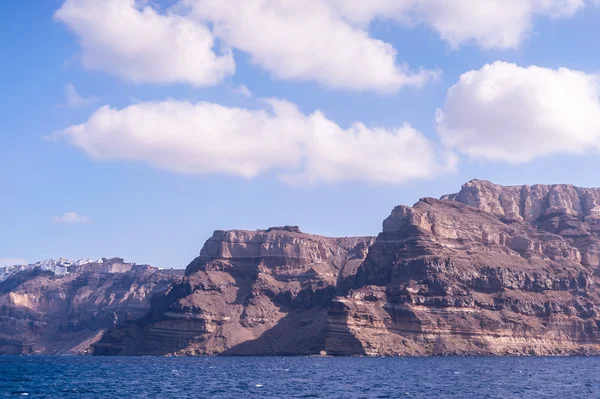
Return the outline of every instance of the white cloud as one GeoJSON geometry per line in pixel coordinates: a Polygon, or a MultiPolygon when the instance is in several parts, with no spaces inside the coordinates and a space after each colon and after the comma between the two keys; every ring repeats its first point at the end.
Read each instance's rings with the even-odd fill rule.
{"type": "Polygon", "coordinates": [[[201,174],[220,173],[251,178],[269,172],[277,173],[285,181],[292,184],[309,184],[355,180],[382,183],[401,183],[408,180],[427,178],[453,170],[455,162],[454,157],[441,155],[441,160],[434,145],[420,133],[409,126],[391,129],[371,128],[358,122],[345,130],[318,111],[308,115],[301,113],[295,105],[281,100],[267,100],[269,110],[253,110],[227,107],[207,102],[194,103],[173,101],[139,103],[120,110],[105,106],[97,110],[86,123],[70,127],[55,135],[84,150],[92,158],[105,161],[114,160],[140,161],[156,167],[180,173],[201,174]]]}
{"type": "Polygon", "coordinates": [[[249,97],[248,98],[252,97],[252,93],[246,85],[242,84],[234,86],[233,85],[232,89],[234,92],[245,97],[249,97]]]}
{"type": "Polygon", "coordinates": [[[533,66],[525,68],[503,62],[497,62],[462,75],[457,83],[449,89],[443,110],[438,110],[437,122],[439,133],[445,143],[474,158],[494,160],[503,160],[515,163],[528,161],[538,157],[558,153],[580,154],[590,150],[600,150],[600,76],[562,68],[556,70],[533,66]]]}
{"type": "MultiPolygon", "coordinates": [[[[516,48],[531,34],[535,18],[541,16],[556,19],[570,17],[585,6],[587,0],[478,0],[474,1],[454,0],[324,0],[335,5],[348,20],[356,23],[367,24],[376,18],[394,19],[408,25],[425,24],[438,32],[441,38],[454,47],[466,44],[473,43],[483,48],[516,48]]],[[[594,1],[587,1],[590,5],[594,1]]]]}
{"type": "Polygon", "coordinates": [[[83,97],[77,92],[76,87],[70,83],[64,86],[65,100],[66,100],[65,105],[70,108],[83,108],[91,105],[97,102],[98,98],[93,96],[87,97],[83,97]]]}
{"type": "Polygon", "coordinates": [[[305,150],[304,164],[301,171],[281,174],[282,179],[289,184],[315,184],[319,182],[362,181],[392,184],[398,184],[417,179],[425,179],[453,171],[456,166],[457,160],[453,154],[442,154],[436,151],[434,144],[419,132],[407,124],[399,128],[386,129],[368,127],[361,123],[355,123],[348,129],[343,129],[335,123],[329,120],[321,112],[316,112],[308,117],[308,133],[304,141],[305,150]]]}
{"type": "Polygon", "coordinates": [[[52,220],[53,223],[66,224],[83,224],[90,223],[90,219],[86,216],[81,216],[74,212],[66,212],[63,216],[54,217],[52,220]]]}
{"type": "Polygon", "coordinates": [[[532,33],[533,21],[536,16],[544,16],[557,19],[571,16],[584,5],[584,0],[479,0],[475,2],[460,0],[427,0],[418,2],[415,10],[418,20],[430,25],[439,33],[441,37],[455,47],[463,44],[472,42],[483,48],[516,48],[532,33]]]}
{"type": "Polygon", "coordinates": [[[3,267],[17,265],[26,265],[28,264],[26,260],[21,258],[0,258],[0,267],[3,267]]]}
{"type": "Polygon", "coordinates": [[[554,19],[571,17],[588,4],[597,4],[595,0],[315,0],[181,0],[165,12],[160,11],[147,0],[67,0],[54,15],[79,37],[82,50],[81,62],[86,68],[102,70],[136,83],[186,83],[197,86],[216,85],[235,73],[235,63],[230,48],[216,49],[215,36],[227,45],[248,53],[255,64],[270,72],[274,78],[284,80],[314,81],[331,88],[361,91],[395,92],[404,86],[420,86],[439,75],[438,71],[410,69],[391,44],[369,36],[369,24],[376,19],[393,20],[410,27],[421,24],[432,28],[453,47],[472,43],[483,48],[516,48],[532,33],[535,20],[539,17],[554,19]]]}
{"type": "Polygon", "coordinates": [[[394,92],[404,86],[420,86],[436,76],[436,71],[410,71],[407,65],[397,62],[397,52],[391,44],[370,37],[365,27],[354,24],[343,18],[339,11],[325,0],[185,0],[193,8],[195,17],[213,24],[213,33],[227,44],[250,54],[252,62],[269,71],[274,78],[285,80],[315,81],[328,87],[361,91],[372,90],[383,92],[394,92]]]}
{"type": "Polygon", "coordinates": [[[368,1],[362,0],[323,0],[338,11],[347,21],[367,27],[375,18],[388,19],[394,19],[408,24],[412,23],[411,14],[413,9],[417,3],[417,0],[372,0],[368,1]]]}
{"type": "Polygon", "coordinates": [[[236,71],[232,53],[226,49],[218,56],[213,49],[215,43],[212,35],[208,28],[202,24],[176,14],[161,14],[144,1],[126,0],[67,0],[55,14],[55,18],[68,26],[79,38],[83,54],[81,58],[82,63],[86,68],[105,71],[135,83],[187,83],[197,86],[203,86],[216,84],[236,71]]]}

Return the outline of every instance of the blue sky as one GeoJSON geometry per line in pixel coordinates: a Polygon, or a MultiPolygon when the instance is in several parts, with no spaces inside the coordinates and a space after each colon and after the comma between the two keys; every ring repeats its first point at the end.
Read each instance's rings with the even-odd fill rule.
{"type": "Polygon", "coordinates": [[[155,1],[111,0],[104,3],[88,0],[44,1],[33,7],[21,1],[0,1],[0,77],[4,95],[0,97],[0,188],[0,259],[24,259],[31,262],[51,257],[88,258],[119,256],[135,262],[184,268],[215,229],[254,229],[285,224],[299,225],[303,231],[333,236],[376,235],[393,206],[457,191],[463,183],[476,177],[504,184],[566,183],[599,187],[600,105],[597,73],[600,69],[600,7],[582,0],[527,0],[510,5],[499,0],[447,2],[449,9],[412,4],[413,0],[384,1],[370,9],[350,0],[304,0],[304,10],[283,0],[238,2],[213,0],[155,1]],[[133,22],[111,14],[110,3],[128,10],[133,22]],[[179,46],[180,26],[198,33],[179,46]],[[278,99],[286,110],[278,111],[264,99],[278,99]],[[212,46],[201,41],[208,37],[215,41],[212,46]]]}

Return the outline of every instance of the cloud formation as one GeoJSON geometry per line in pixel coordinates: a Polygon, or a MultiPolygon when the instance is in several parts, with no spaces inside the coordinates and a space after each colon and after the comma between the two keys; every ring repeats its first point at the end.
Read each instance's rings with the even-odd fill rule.
{"type": "Polygon", "coordinates": [[[107,72],[135,83],[186,83],[196,86],[205,86],[217,84],[235,72],[235,65],[231,50],[223,49],[218,55],[214,50],[215,42],[209,29],[201,23],[195,22],[183,16],[168,13],[163,15],[150,6],[147,1],[123,0],[67,0],[54,16],[78,36],[82,50],[81,60],[84,67],[107,72]]]}
{"type": "Polygon", "coordinates": [[[429,25],[439,33],[441,38],[454,47],[466,44],[473,43],[485,49],[498,48],[517,48],[531,35],[535,18],[541,16],[553,19],[572,17],[574,13],[584,7],[584,0],[479,0],[475,2],[460,0],[426,0],[417,2],[415,6],[415,13],[417,21],[429,25]]]}
{"type": "Polygon", "coordinates": [[[436,76],[436,71],[411,71],[406,64],[398,63],[397,52],[391,44],[370,37],[367,28],[347,21],[327,0],[304,0],[300,1],[278,0],[185,0],[194,9],[192,16],[213,24],[213,33],[230,46],[246,52],[250,55],[253,62],[271,73],[275,79],[286,80],[315,81],[325,86],[339,89],[360,90],[374,90],[382,92],[394,92],[404,86],[420,86],[436,76]]]}
{"type": "Polygon", "coordinates": [[[516,163],[529,161],[537,157],[560,153],[577,154],[600,149],[600,76],[562,68],[555,70],[536,66],[524,67],[504,62],[496,62],[462,75],[457,83],[449,89],[443,109],[438,110],[437,126],[444,143],[476,159],[501,160],[516,163]]]}
{"type": "Polygon", "coordinates": [[[252,93],[249,88],[245,85],[243,84],[239,84],[241,85],[236,85],[232,86],[232,91],[235,93],[240,95],[244,97],[250,98],[252,97],[252,93]]]}
{"type": "Polygon", "coordinates": [[[98,98],[93,96],[85,97],[79,94],[76,88],[73,84],[70,83],[64,86],[65,101],[64,105],[70,108],[83,108],[91,105],[97,102],[98,98]]]}
{"type": "Polygon", "coordinates": [[[365,181],[380,183],[402,183],[409,180],[429,178],[453,170],[456,160],[452,155],[439,154],[435,146],[423,135],[408,125],[390,129],[368,127],[361,123],[356,123],[346,130],[318,111],[308,115],[301,113],[295,105],[286,101],[272,99],[267,101],[267,109],[254,110],[227,107],[207,102],[194,103],[173,101],[139,103],[120,110],[105,106],[100,108],[83,124],[72,126],[55,135],[83,150],[94,159],[105,161],[116,160],[140,161],[158,168],[180,173],[197,174],[220,173],[250,178],[270,172],[277,173],[281,179],[290,184],[315,184],[320,182],[365,181]]]}
{"type": "Polygon", "coordinates": [[[74,212],[66,212],[64,215],[55,217],[52,220],[53,223],[64,224],[84,224],[92,222],[87,216],[82,216],[74,212]]]}
{"type": "MultiPolygon", "coordinates": [[[[498,48],[517,48],[532,32],[535,19],[540,16],[555,19],[571,17],[586,5],[586,0],[480,0],[474,1],[452,0],[323,0],[337,7],[341,14],[351,22],[367,25],[376,18],[395,20],[409,26],[422,24],[430,27],[439,33],[440,37],[455,48],[465,44],[474,44],[485,49],[498,48]]],[[[595,2],[590,0],[588,4],[595,2]]]]}
{"type": "Polygon", "coordinates": [[[251,61],[279,80],[313,81],[330,88],[357,91],[395,92],[406,86],[421,86],[439,76],[439,70],[428,70],[408,65],[392,44],[372,37],[369,32],[370,23],[378,19],[391,20],[408,27],[424,25],[434,30],[454,48],[470,43],[485,48],[517,48],[531,33],[537,17],[556,19],[570,17],[594,0],[480,0],[474,1],[457,0],[180,0],[165,11],[161,11],[146,0],[66,0],[54,16],[78,36],[81,45],[83,66],[89,69],[101,70],[135,83],[185,83],[197,86],[216,85],[235,73],[235,63],[231,47],[249,54],[251,61]]]}

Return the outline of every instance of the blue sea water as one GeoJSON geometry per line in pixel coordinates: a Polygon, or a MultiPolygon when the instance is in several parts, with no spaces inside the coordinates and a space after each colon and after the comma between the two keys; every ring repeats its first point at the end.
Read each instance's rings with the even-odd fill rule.
{"type": "Polygon", "coordinates": [[[600,358],[571,357],[567,358],[349,358],[305,357],[213,357],[196,358],[124,357],[105,358],[83,357],[0,357],[0,397],[55,398],[320,398],[587,398],[600,398],[600,358]]]}

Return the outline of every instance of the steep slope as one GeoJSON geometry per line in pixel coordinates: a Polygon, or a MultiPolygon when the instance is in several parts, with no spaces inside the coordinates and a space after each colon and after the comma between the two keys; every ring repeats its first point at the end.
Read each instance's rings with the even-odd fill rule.
{"type": "Polygon", "coordinates": [[[185,279],[172,285],[169,290],[153,299],[151,312],[141,320],[112,328],[94,347],[94,355],[172,354],[180,355],[201,354],[318,354],[324,347],[325,327],[329,305],[341,288],[353,284],[353,276],[365,257],[373,238],[330,238],[302,233],[297,227],[286,226],[256,231],[216,231],[203,247],[199,256],[187,267],[185,279]]]}
{"type": "MultiPolygon", "coordinates": [[[[551,355],[600,354],[600,293],[597,281],[600,269],[600,190],[567,185],[501,186],[476,179],[464,185],[460,192],[437,199],[424,198],[411,207],[398,205],[384,222],[379,237],[331,238],[302,233],[297,227],[287,226],[254,231],[215,231],[179,280],[135,277],[136,283],[123,283],[127,293],[140,291],[142,306],[136,307],[112,273],[107,288],[94,277],[78,285],[78,293],[88,286],[94,294],[72,296],[66,288],[80,268],[69,266],[62,277],[38,267],[15,273],[0,284],[0,300],[11,304],[4,322],[12,331],[45,337],[48,347],[52,336],[68,337],[71,329],[35,326],[68,326],[66,315],[59,323],[48,323],[48,314],[70,313],[77,325],[84,324],[87,335],[111,326],[104,334],[93,335],[91,344],[95,355],[307,355],[325,352],[334,355],[551,355]],[[72,314],[55,304],[81,297],[90,299],[71,300],[72,314]],[[20,325],[21,315],[14,312],[28,312],[20,325]],[[111,319],[113,313],[118,315],[118,323],[111,319]],[[62,281],[56,289],[51,281],[62,281]],[[91,314],[90,321],[80,315],[91,314]]],[[[0,342],[6,351],[25,348],[0,332],[0,342]]]]}
{"type": "Polygon", "coordinates": [[[593,213],[585,214],[590,207],[577,208],[573,197],[571,209],[554,203],[553,189],[539,199],[536,189],[520,196],[527,189],[494,187],[494,195],[473,194],[472,185],[476,183],[467,183],[460,194],[444,197],[443,201],[424,198],[412,207],[398,206],[383,223],[383,229],[357,273],[355,287],[347,296],[336,298],[329,313],[326,346],[328,353],[341,355],[356,354],[379,355],[575,354],[600,353],[599,310],[600,301],[593,265],[582,259],[597,247],[593,213]],[[586,231],[586,241],[571,233],[574,228],[586,231]]]}
{"type": "Polygon", "coordinates": [[[90,344],[97,340],[106,329],[124,321],[135,319],[147,313],[150,307],[150,299],[153,294],[167,288],[182,273],[174,270],[161,270],[148,266],[125,263],[120,257],[93,262],[72,262],[62,259],[25,266],[6,268],[4,278],[0,283],[0,355],[13,354],[41,354],[90,353],[90,344]]]}
{"type": "Polygon", "coordinates": [[[513,221],[523,221],[543,230],[560,235],[564,238],[581,252],[583,264],[594,268],[600,266],[600,188],[582,188],[564,184],[550,185],[516,186],[505,187],[481,180],[472,180],[464,185],[459,193],[444,197],[479,209],[492,214],[509,223],[513,221]]]}

